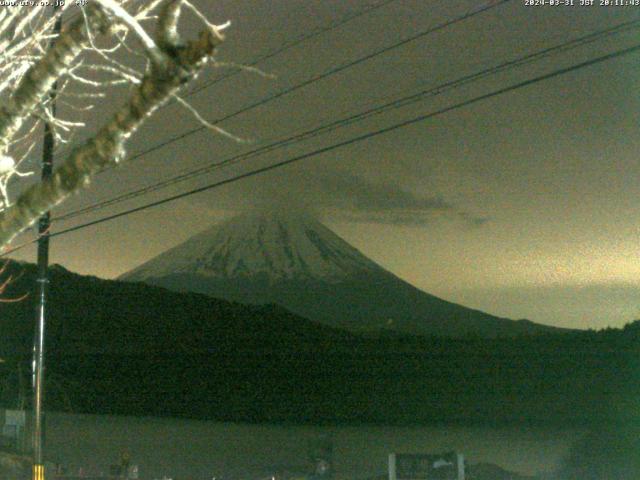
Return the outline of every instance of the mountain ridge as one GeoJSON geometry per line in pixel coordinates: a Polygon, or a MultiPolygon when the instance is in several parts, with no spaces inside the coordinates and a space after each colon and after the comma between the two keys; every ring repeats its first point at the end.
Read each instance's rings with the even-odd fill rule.
{"type": "Polygon", "coordinates": [[[422,291],[397,276],[366,256],[317,220],[305,214],[261,211],[243,214],[209,228],[119,277],[122,281],[139,281],[177,291],[191,291],[242,303],[257,304],[275,303],[305,318],[337,328],[360,332],[388,329],[406,334],[456,336],[477,335],[490,337],[540,333],[565,330],[528,321],[514,321],[462,306],[422,291]]]}

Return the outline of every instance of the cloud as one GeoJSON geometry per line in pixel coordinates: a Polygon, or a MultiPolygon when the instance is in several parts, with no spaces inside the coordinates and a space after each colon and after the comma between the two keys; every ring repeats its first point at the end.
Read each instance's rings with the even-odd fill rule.
{"type": "Polygon", "coordinates": [[[404,225],[423,225],[431,222],[438,218],[445,218],[461,220],[470,226],[480,226],[487,222],[487,218],[475,216],[468,212],[463,211],[439,195],[427,196],[417,194],[404,188],[396,181],[369,181],[365,177],[344,173],[319,176],[315,185],[322,192],[324,201],[319,203],[345,219],[351,221],[367,222],[404,225]]]}
{"type": "Polygon", "coordinates": [[[376,223],[394,225],[419,226],[430,224],[439,219],[457,222],[471,228],[483,226],[490,219],[477,216],[460,208],[440,195],[429,195],[417,193],[406,188],[400,181],[380,179],[370,179],[364,176],[345,171],[328,171],[322,172],[306,170],[292,174],[257,178],[228,190],[222,195],[216,198],[215,203],[220,208],[235,211],[258,208],[276,209],[290,209],[294,208],[310,212],[316,215],[353,222],[376,223]]]}

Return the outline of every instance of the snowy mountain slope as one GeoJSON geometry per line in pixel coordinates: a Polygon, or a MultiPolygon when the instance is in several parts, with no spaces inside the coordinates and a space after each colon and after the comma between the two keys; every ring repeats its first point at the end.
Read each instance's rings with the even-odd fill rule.
{"type": "Polygon", "coordinates": [[[256,304],[275,303],[309,319],[335,327],[358,331],[393,331],[416,334],[431,334],[449,336],[478,335],[491,337],[538,333],[554,329],[526,321],[513,321],[463,307],[428,294],[403,281],[368,258],[319,222],[304,215],[260,212],[241,215],[201,233],[122,276],[120,280],[145,282],[178,291],[192,291],[239,302],[256,304]]]}
{"type": "Polygon", "coordinates": [[[214,226],[126,274],[122,279],[133,280],[145,280],[175,274],[193,274],[205,277],[224,279],[262,277],[272,281],[315,278],[334,282],[351,275],[383,269],[318,222],[301,214],[280,215],[268,212],[238,216],[220,225],[214,226]]]}

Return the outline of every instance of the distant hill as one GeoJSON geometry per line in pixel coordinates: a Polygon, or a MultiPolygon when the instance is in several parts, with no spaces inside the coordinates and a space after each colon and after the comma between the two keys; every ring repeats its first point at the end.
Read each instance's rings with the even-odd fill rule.
{"type": "Polygon", "coordinates": [[[561,330],[524,320],[518,321],[502,318],[455,304],[421,291],[397,277],[364,255],[315,219],[298,213],[257,211],[243,214],[212,227],[122,276],[120,280],[139,281],[179,291],[196,292],[243,303],[260,304],[274,303],[311,320],[331,326],[356,332],[376,331],[382,329],[408,334],[457,337],[471,334],[490,337],[545,333],[561,330]]]}
{"type": "MultiPolygon", "coordinates": [[[[475,336],[454,339],[387,334],[361,336],[312,322],[274,305],[258,306],[240,305],[198,294],[173,292],[159,287],[80,276],[55,265],[51,270],[50,316],[47,327],[47,408],[77,412],[169,416],[248,422],[423,424],[510,424],[586,425],[608,422],[611,415],[628,415],[640,393],[640,321],[621,330],[488,339],[475,336]]],[[[21,387],[28,386],[35,307],[33,293],[22,302],[0,303],[0,379],[3,404],[14,405],[21,387]]],[[[15,278],[3,296],[10,298],[30,292],[35,282],[35,265],[13,263],[10,268],[15,278]]]]}
{"type": "MultiPolygon", "coordinates": [[[[244,350],[255,348],[286,348],[293,344],[296,349],[305,348],[305,343],[321,341],[339,345],[347,341],[358,341],[355,335],[312,322],[274,305],[256,306],[244,305],[212,298],[201,294],[179,293],[145,284],[106,280],[75,274],[58,265],[50,268],[50,293],[47,347],[52,354],[59,353],[72,354],[141,355],[164,352],[174,355],[233,351],[240,346],[244,350]]],[[[0,303],[0,354],[30,353],[35,311],[35,264],[13,263],[6,274],[16,278],[3,295],[7,300],[29,294],[25,301],[0,303]]]]}

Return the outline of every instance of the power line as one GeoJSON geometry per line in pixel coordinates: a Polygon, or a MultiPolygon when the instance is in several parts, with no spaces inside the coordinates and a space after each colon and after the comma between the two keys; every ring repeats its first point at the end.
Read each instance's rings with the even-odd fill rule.
{"type": "Polygon", "coordinates": [[[59,236],[157,206],[232,183],[273,170],[350,145],[418,123],[455,110],[540,82],[626,55],[640,51],[640,43],[605,55],[520,82],[493,91],[449,106],[430,113],[423,114],[408,120],[380,129],[300,155],[263,167],[175,195],[124,211],[56,232],[50,234],[50,237],[59,236]]]}
{"type": "MultiPolygon", "coordinates": [[[[345,16],[318,29],[305,33],[300,36],[282,44],[274,50],[254,58],[248,63],[240,65],[237,69],[226,74],[221,75],[185,93],[184,96],[189,97],[220,82],[236,75],[242,72],[244,67],[252,67],[264,61],[277,56],[303,43],[321,35],[336,29],[356,19],[373,12],[398,0],[382,0],[345,16]]],[[[79,12],[67,20],[70,22],[79,17],[83,13],[79,12]]],[[[171,101],[159,107],[164,108],[175,102],[171,101]]],[[[66,150],[60,154],[64,155],[69,151],[66,150]]]]}
{"type": "MultiPolygon", "coordinates": [[[[349,62],[333,68],[257,101],[238,110],[213,121],[211,123],[221,123],[242,114],[322,80],[403,46],[453,25],[495,8],[513,0],[496,0],[495,2],[487,4],[422,31],[405,39],[372,52],[349,62]]],[[[207,126],[200,126],[159,143],[128,158],[128,161],[132,161],[165,147],[170,144],[199,132],[207,129],[207,126]]],[[[106,169],[98,173],[104,173],[110,169],[106,169]]]]}
{"type": "Polygon", "coordinates": [[[287,146],[294,144],[366,119],[374,115],[380,114],[392,109],[400,108],[446,92],[493,75],[518,67],[597,41],[615,34],[638,28],[640,20],[633,20],[562,43],[500,64],[414,94],[403,97],[353,115],[336,120],[239,155],[195,169],[159,182],[104,200],[57,217],[55,221],[62,221],[144,195],[235,163],[287,146]]]}
{"type": "MultiPolygon", "coordinates": [[[[494,0],[477,8],[459,16],[436,25],[393,44],[382,48],[347,63],[334,68],[300,83],[274,94],[224,117],[216,120],[212,123],[219,123],[293,92],[304,87],[350,68],[424,37],[502,5],[512,0],[494,0]]],[[[182,134],[152,147],[129,158],[129,161],[134,160],[190,135],[194,134],[207,128],[203,126],[182,134]]],[[[0,258],[23,247],[29,243],[0,254],[0,258]]],[[[99,174],[109,170],[109,169],[98,172],[99,174]]]]}
{"type": "MultiPolygon", "coordinates": [[[[325,33],[340,27],[353,20],[365,15],[396,1],[398,0],[385,0],[369,6],[355,13],[348,15],[341,19],[317,30],[304,34],[298,38],[285,43],[278,48],[270,52],[256,58],[247,64],[243,65],[251,67],[263,61],[274,57],[306,41],[321,35],[325,33]]],[[[243,71],[239,69],[227,74],[217,77],[206,83],[189,91],[186,96],[192,95],[210,87],[243,71]]]]}

